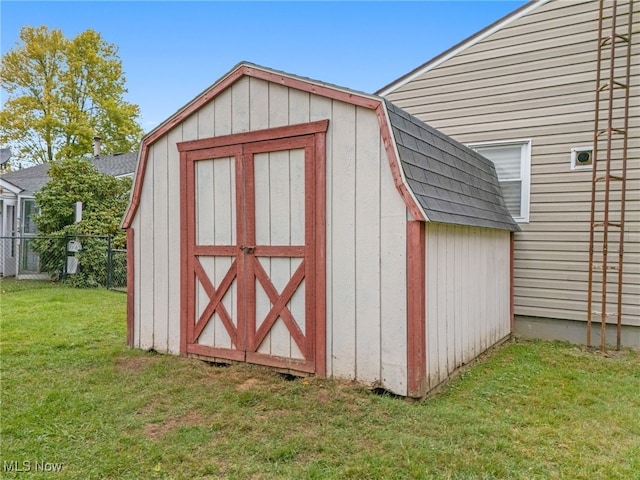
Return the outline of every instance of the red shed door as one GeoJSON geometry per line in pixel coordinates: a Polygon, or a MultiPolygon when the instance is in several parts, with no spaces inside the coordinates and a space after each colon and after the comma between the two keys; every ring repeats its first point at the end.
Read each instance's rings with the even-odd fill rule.
{"type": "MultiPolygon", "coordinates": [[[[318,208],[324,201],[324,188],[318,188],[315,172],[319,170],[318,138],[313,134],[260,141],[252,141],[183,151],[183,200],[187,219],[183,236],[186,246],[186,263],[183,267],[183,351],[211,358],[237,360],[307,372],[317,372],[317,358],[324,359],[324,351],[318,356],[316,343],[324,349],[324,334],[318,331],[318,316],[324,314],[316,296],[319,280],[325,282],[315,266],[318,261],[318,236],[325,233],[317,228],[318,208]]],[[[224,141],[245,140],[248,134],[227,137],[224,141]]],[[[324,317],[320,322],[324,331],[324,317]]],[[[203,143],[193,142],[192,147],[203,143]]]]}

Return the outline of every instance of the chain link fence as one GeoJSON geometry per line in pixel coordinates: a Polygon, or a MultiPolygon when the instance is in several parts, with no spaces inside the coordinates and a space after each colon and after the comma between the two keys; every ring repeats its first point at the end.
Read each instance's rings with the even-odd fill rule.
{"type": "Polygon", "coordinates": [[[72,286],[82,288],[103,287],[126,292],[126,250],[111,248],[111,236],[28,236],[0,237],[0,276],[5,277],[13,277],[18,280],[40,280],[64,282],[72,286]]]}

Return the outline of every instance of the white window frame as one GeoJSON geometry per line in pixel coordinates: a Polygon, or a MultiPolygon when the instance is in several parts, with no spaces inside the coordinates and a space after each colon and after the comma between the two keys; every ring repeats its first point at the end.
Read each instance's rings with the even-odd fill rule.
{"type": "MultiPolygon", "coordinates": [[[[521,184],[520,215],[513,218],[517,223],[529,223],[530,207],[531,160],[531,139],[516,139],[514,140],[478,142],[465,144],[470,148],[476,151],[479,147],[521,146],[521,174],[519,180],[521,184]]],[[[508,179],[512,181],[517,179],[508,179]]]]}

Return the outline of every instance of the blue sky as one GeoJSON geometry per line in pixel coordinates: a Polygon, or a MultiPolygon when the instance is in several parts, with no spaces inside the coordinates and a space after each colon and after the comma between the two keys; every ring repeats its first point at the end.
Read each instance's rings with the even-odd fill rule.
{"type": "Polygon", "coordinates": [[[127,82],[127,101],[140,105],[142,126],[147,132],[174,113],[241,61],[245,60],[268,67],[370,93],[375,91],[519,7],[526,1],[469,1],[351,2],[331,1],[323,2],[291,1],[287,2],[149,1],[130,1],[92,2],[88,1],[42,2],[1,0],[0,5],[0,48],[2,53],[15,46],[20,28],[25,25],[60,28],[68,38],[89,28],[100,32],[105,40],[118,46],[127,82]]]}

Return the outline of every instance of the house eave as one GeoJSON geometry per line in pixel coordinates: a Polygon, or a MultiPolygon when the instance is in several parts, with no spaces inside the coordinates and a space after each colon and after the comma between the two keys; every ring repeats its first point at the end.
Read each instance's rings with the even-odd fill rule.
{"type": "Polygon", "coordinates": [[[0,179],[0,189],[5,190],[5,189],[12,193],[16,195],[18,195],[24,191],[25,190],[16,185],[1,178],[0,179]]]}
{"type": "Polygon", "coordinates": [[[396,80],[378,90],[374,93],[383,97],[397,90],[421,75],[435,68],[455,56],[512,23],[513,22],[536,9],[551,0],[534,0],[524,5],[480,31],[469,37],[396,80]]]}

